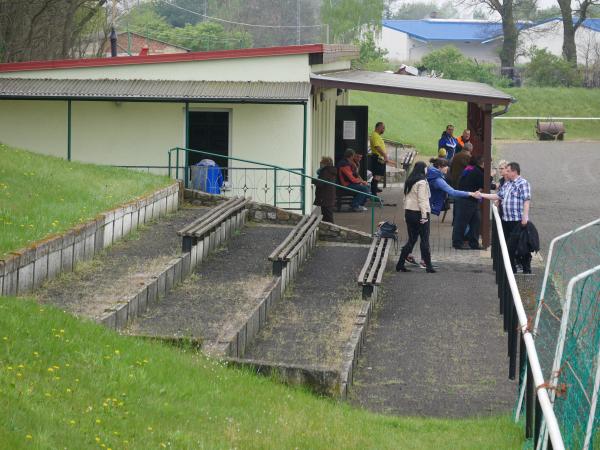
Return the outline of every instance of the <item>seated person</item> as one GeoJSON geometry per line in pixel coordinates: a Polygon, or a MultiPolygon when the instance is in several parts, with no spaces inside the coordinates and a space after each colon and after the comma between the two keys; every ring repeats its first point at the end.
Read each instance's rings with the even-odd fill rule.
{"type": "MultiPolygon", "coordinates": [[[[358,176],[358,172],[354,161],[355,153],[353,149],[347,149],[344,154],[344,159],[340,160],[337,165],[338,171],[338,177],[341,185],[359,191],[366,193],[370,191],[367,186],[367,182],[358,176]]],[[[356,193],[353,198],[351,206],[352,211],[358,212],[368,210],[363,206],[366,202],[367,198],[364,194],[356,193]]]]}

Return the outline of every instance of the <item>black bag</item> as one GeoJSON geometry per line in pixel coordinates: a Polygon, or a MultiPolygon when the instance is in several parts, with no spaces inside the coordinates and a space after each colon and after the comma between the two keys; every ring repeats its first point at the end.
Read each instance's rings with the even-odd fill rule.
{"type": "Polygon", "coordinates": [[[377,234],[381,238],[390,238],[396,240],[398,239],[397,225],[388,221],[386,221],[379,224],[377,234]]]}

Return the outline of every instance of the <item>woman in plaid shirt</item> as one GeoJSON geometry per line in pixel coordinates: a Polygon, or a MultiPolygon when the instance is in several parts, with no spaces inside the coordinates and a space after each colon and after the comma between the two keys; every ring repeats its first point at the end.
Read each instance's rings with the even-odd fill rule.
{"type": "Polygon", "coordinates": [[[511,265],[514,273],[516,273],[516,262],[520,263],[523,268],[523,273],[531,273],[531,254],[524,256],[520,256],[517,261],[515,255],[516,249],[515,240],[510,239],[511,233],[520,226],[525,227],[529,220],[529,213],[531,197],[531,188],[529,182],[520,176],[520,168],[519,164],[515,162],[507,163],[504,173],[506,181],[500,188],[496,194],[479,194],[482,198],[501,201],[503,230],[508,247],[511,265]]]}

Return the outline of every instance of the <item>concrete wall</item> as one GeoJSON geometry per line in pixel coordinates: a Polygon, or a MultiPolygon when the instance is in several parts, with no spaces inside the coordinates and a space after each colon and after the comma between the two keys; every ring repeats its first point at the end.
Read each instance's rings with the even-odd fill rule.
{"type": "Polygon", "coordinates": [[[131,79],[167,80],[258,81],[274,81],[278,82],[297,81],[305,81],[309,80],[310,68],[308,61],[308,55],[290,55],[216,60],[124,65],[29,71],[0,73],[0,77],[9,78],[41,78],[64,79],[131,79]]]}
{"type": "Polygon", "coordinates": [[[442,48],[449,45],[456,47],[462,54],[469,58],[475,59],[480,62],[484,62],[500,64],[499,53],[502,42],[501,40],[494,41],[486,44],[446,41],[424,43],[413,39],[409,39],[409,63],[417,63],[426,55],[431,52],[442,48]]]}
{"type": "Polygon", "coordinates": [[[408,36],[407,34],[384,26],[382,29],[381,35],[379,39],[378,46],[388,51],[387,57],[390,61],[401,62],[407,62],[409,58],[408,36]]]}

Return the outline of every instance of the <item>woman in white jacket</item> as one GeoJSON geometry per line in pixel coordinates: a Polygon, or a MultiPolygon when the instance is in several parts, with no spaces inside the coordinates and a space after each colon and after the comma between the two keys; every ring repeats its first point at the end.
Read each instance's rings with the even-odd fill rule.
{"type": "Polygon", "coordinates": [[[432,274],[436,272],[432,266],[429,241],[430,227],[429,223],[431,210],[429,199],[430,195],[429,185],[427,179],[427,165],[423,162],[417,162],[407,179],[404,186],[405,200],[404,206],[405,210],[405,220],[407,227],[408,237],[408,241],[403,247],[396,268],[397,271],[408,272],[405,266],[406,257],[411,253],[418,239],[420,238],[421,259],[425,262],[427,272],[432,274]]]}

